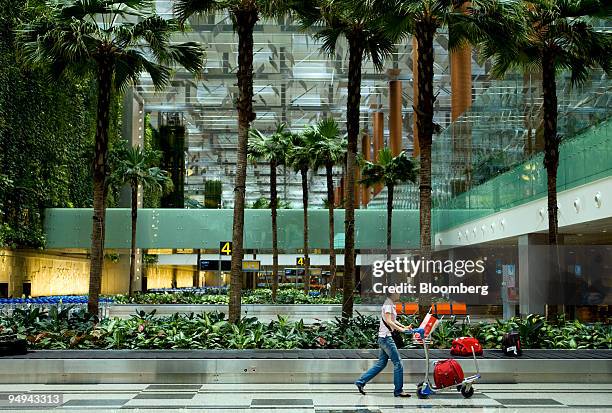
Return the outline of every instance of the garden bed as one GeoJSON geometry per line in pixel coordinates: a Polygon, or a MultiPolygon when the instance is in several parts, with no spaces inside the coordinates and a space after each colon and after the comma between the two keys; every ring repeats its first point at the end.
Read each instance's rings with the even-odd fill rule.
{"type": "MultiPolygon", "coordinates": [[[[165,317],[156,317],[154,312],[150,313],[140,312],[127,319],[107,318],[96,324],[90,316],[83,311],[68,307],[51,307],[48,313],[39,308],[27,309],[16,309],[10,317],[0,316],[0,333],[16,333],[19,337],[27,339],[29,349],[316,349],[365,349],[377,347],[376,341],[379,319],[374,316],[358,315],[344,323],[339,320],[305,325],[304,321],[290,321],[283,317],[268,323],[262,322],[253,317],[243,318],[238,324],[232,324],[225,320],[225,315],[219,312],[187,315],[175,314],[165,317]]],[[[553,323],[545,320],[540,316],[533,315],[523,319],[515,318],[505,321],[499,320],[493,323],[482,322],[470,324],[453,320],[443,320],[433,336],[434,348],[449,348],[453,338],[461,336],[477,337],[485,348],[498,348],[504,333],[514,329],[520,333],[524,348],[577,349],[612,349],[612,325],[599,323],[588,324],[560,319],[553,323]]],[[[401,316],[403,324],[418,324],[413,317],[401,316]]]]}

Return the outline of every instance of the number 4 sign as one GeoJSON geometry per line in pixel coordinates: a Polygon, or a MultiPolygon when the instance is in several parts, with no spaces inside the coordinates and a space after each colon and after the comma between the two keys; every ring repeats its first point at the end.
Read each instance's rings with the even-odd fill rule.
{"type": "Polygon", "coordinates": [[[228,241],[224,241],[226,242],[220,242],[219,254],[221,255],[230,256],[232,255],[232,242],[228,241]]]}

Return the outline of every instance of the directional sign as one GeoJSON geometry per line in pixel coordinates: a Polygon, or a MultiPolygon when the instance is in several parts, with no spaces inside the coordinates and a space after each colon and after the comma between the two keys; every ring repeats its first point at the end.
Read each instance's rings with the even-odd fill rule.
{"type": "Polygon", "coordinates": [[[231,256],[232,254],[232,242],[230,241],[222,241],[224,242],[220,242],[219,253],[220,255],[231,256]]]}
{"type": "Polygon", "coordinates": [[[258,272],[260,269],[260,261],[254,260],[243,260],[242,263],[242,268],[243,272],[258,272]]]}

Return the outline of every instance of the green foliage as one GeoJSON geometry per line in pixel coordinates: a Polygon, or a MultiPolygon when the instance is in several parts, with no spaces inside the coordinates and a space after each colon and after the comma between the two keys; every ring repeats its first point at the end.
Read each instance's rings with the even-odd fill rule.
{"type": "MultiPolygon", "coordinates": [[[[11,181],[0,180],[0,245],[19,247],[41,247],[45,244],[42,228],[42,209],[48,207],[92,207],[92,186],[91,169],[95,120],[95,92],[91,78],[74,81],[62,80],[51,82],[46,74],[39,70],[26,69],[19,64],[14,32],[20,20],[33,20],[39,18],[39,12],[26,7],[26,2],[22,0],[0,0],[0,148],[0,169],[11,181]]],[[[119,129],[117,118],[112,121],[111,139],[119,129]]]]}
{"type": "Polygon", "coordinates": [[[161,152],[150,149],[145,149],[138,147],[120,147],[118,150],[111,152],[110,161],[112,172],[109,181],[109,185],[119,188],[124,185],[129,185],[132,191],[137,191],[139,186],[145,189],[158,192],[162,192],[171,188],[171,182],[166,171],[159,168],[159,164],[161,156],[161,152]]]}
{"type": "Polygon", "coordinates": [[[207,180],[205,183],[205,208],[210,209],[217,209],[221,208],[222,194],[222,182],[219,180],[207,180]]]}
{"type": "MultiPolygon", "coordinates": [[[[145,304],[227,304],[229,299],[226,293],[218,294],[212,293],[202,294],[198,294],[191,292],[182,292],[178,293],[136,293],[131,298],[126,295],[118,295],[113,297],[116,303],[126,304],[130,303],[145,304]]],[[[296,288],[293,284],[289,286],[283,286],[278,290],[276,304],[337,304],[341,303],[341,296],[331,297],[321,296],[315,297],[305,294],[303,290],[296,288]]],[[[244,290],[242,293],[242,304],[272,304],[272,291],[269,289],[258,289],[254,290],[244,290]]]]}
{"type": "Polygon", "coordinates": [[[404,151],[394,157],[389,148],[385,147],[379,151],[377,162],[371,162],[360,158],[362,178],[360,182],[366,186],[370,186],[378,184],[383,184],[387,186],[398,184],[407,181],[416,182],[417,178],[417,161],[409,157],[407,153],[404,151]]]}
{"type": "MultiPolygon", "coordinates": [[[[265,197],[261,197],[256,200],[255,200],[251,206],[247,206],[247,208],[254,209],[270,209],[270,200],[265,197]]],[[[285,200],[278,200],[277,203],[277,208],[280,209],[291,209],[292,207],[290,202],[285,200]]]]}
{"type": "MultiPolygon", "coordinates": [[[[253,317],[243,318],[234,325],[226,321],[223,313],[214,312],[182,315],[176,314],[165,317],[155,317],[155,311],[148,313],[140,310],[127,319],[107,318],[96,324],[93,318],[81,310],[68,307],[51,307],[48,313],[39,309],[16,309],[11,317],[0,316],[0,334],[11,332],[28,340],[30,349],[249,349],[257,348],[266,349],[328,348],[347,349],[375,348],[379,321],[378,317],[357,314],[355,318],[306,325],[303,321],[291,321],[281,316],[275,321],[264,323],[253,317]]],[[[541,316],[530,316],[524,319],[514,319],[492,323],[467,324],[451,320],[443,321],[434,335],[434,348],[449,348],[452,337],[471,335],[479,339],[485,348],[499,348],[503,333],[512,330],[520,331],[523,348],[612,349],[612,326],[599,323],[588,324],[560,319],[553,323],[546,322],[541,316]]],[[[401,315],[401,323],[417,325],[415,319],[401,315]]],[[[409,347],[416,348],[420,347],[406,340],[409,347]]]]}
{"type": "Polygon", "coordinates": [[[311,147],[313,168],[316,169],[330,165],[333,166],[343,163],[346,157],[347,145],[347,140],[346,136],[340,136],[340,131],[339,126],[335,119],[331,118],[324,118],[312,127],[308,127],[304,133],[313,135],[311,139],[312,143],[311,147]]]}

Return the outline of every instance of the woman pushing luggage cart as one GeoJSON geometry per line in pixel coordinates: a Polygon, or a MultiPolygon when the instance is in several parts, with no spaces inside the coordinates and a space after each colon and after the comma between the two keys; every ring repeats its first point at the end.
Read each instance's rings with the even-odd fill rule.
{"type": "Polygon", "coordinates": [[[472,353],[476,369],[476,374],[468,377],[464,377],[463,371],[460,365],[454,359],[450,359],[434,362],[434,383],[431,382],[430,375],[430,362],[429,349],[432,339],[432,335],[442,318],[439,319],[428,313],[418,329],[422,329],[422,333],[414,331],[413,342],[423,346],[425,357],[425,376],[423,381],[417,384],[417,396],[422,399],[427,398],[431,395],[448,389],[453,388],[460,392],[464,398],[470,398],[474,393],[473,383],[481,377],[479,371],[474,349],[472,346],[472,353]]]}

